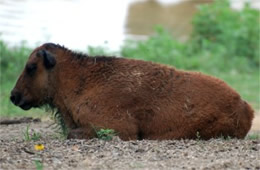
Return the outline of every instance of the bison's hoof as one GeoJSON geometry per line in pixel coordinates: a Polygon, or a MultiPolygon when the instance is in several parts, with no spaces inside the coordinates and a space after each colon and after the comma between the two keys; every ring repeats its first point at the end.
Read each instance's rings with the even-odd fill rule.
{"type": "Polygon", "coordinates": [[[68,134],[67,139],[83,139],[84,137],[84,132],[80,129],[73,129],[75,130],[71,130],[68,134]]]}

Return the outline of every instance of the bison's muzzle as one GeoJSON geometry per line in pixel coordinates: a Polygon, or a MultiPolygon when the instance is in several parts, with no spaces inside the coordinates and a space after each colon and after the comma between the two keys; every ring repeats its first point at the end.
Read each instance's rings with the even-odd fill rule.
{"type": "Polygon", "coordinates": [[[32,106],[28,100],[26,100],[24,96],[19,91],[13,90],[11,93],[10,99],[14,105],[15,104],[17,106],[18,106],[24,110],[29,110],[32,106]]]}

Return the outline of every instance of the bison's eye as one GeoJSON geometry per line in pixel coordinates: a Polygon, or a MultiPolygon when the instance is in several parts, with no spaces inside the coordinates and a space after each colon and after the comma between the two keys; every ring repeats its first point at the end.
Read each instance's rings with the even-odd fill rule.
{"type": "Polygon", "coordinates": [[[37,64],[30,64],[26,66],[26,70],[27,74],[29,74],[31,76],[34,74],[37,68],[37,64]]]}

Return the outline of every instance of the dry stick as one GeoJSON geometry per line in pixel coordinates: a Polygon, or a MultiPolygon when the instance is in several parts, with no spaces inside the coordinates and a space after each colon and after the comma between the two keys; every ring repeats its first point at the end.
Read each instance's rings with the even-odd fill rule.
{"type": "Polygon", "coordinates": [[[22,148],[24,152],[28,153],[29,154],[36,154],[34,152],[30,151],[25,148],[22,148]]]}
{"type": "Polygon", "coordinates": [[[24,118],[9,120],[11,119],[4,120],[0,120],[0,125],[4,125],[15,124],[25,123],[36,122],[40,122],[42,121],[38,118],[34,119],[31,117],[24,117],[24,118]]]}

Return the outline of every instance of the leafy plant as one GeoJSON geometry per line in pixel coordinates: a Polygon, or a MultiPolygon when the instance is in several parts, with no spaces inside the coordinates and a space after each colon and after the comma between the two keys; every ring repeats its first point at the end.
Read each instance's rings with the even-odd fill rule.
{"type": "Polygon", "coordinates": [[[201,5],[198,12],[193,19],[193,30],[191,39],[192,43],[192,47],[194,51],[205,51],[220,52],[227,58],[226,60],[233,58],[247,58],[255,65],[259,66],[259,50],[260,26],[259,28],[260,22],[259,11],[250,7],[247,3],[244,8],[240,11],[231,9],[229,0],[222,0],[220,1],[216,1],[212,4],[201,5]]]}
{"type": "Polygon", "coordinates": [[[106,141],[112,140],[113,136],[117,135],[116,134],[116,132],[112,129],[101,129],[103,128],[100,129],[97,131],[96,132],[98,138],[106,141]]]}
{"type": "Polygon", "coordinates": [[[254,133],[253,134],[249,134],[247,137],[248,139],[253,140],[259,140],[260,138],[260,134],[254,133]]]}
{"type": "Polygon", "coordinates": [[[169,64],[173,65],[177,67],[188,67],[189,63],[187,63],[185,59],[185,55],[186,45],[175,40],[172,37],[166,30],[159,26],[158,25],[155,29],[155,34],[144,41],[136,41],[130,40],[125,43],[121,50],[121,55],[128,58],[143,59],[141,60],[152,61],[157,62],[165,64],[169,64]]]}
{"type": "Polygon", "coordinates": [[[38,133],[34,131],[33,131],[30,133],[29,125],[27,125],[26,129],[23,133],[24,135],[24,139],[25,141],[29,141],[33,140],[34,141],[38,141],[41,137],[40,133],[38,133]]]}
{"type": "Polygon", "coordinates": [[[43,170],[43,164],[38,160],[33,161],[35,162],[36,170],[43,170]]]}
{"type": "Polygon", "coordinates": [[[30,141],[29,127],[29,125],[27,125],[26,130],[24,132],[24,140],[29,141],[30,141]]]}
{"type": "Polygon", "coordinates": [[[4,81],[14,80],[16,79],[18,75],[16,74],[20,73],[24,66],[24,64],[28,58],[31,51],[31,49],[27,47],[26,43],[25,42],[21,43],[21,45],[17,47],[9,47],[8,44],[1,40],[0,41],[0,73],[1,71],[0,77],[0,81],[1,85],[4,81]]]}
{"type": "Polygon", "coordinates": [[[196,140],[200,140],[201,138],[199,131],[197,131],[196,134],[196,140]]]}

